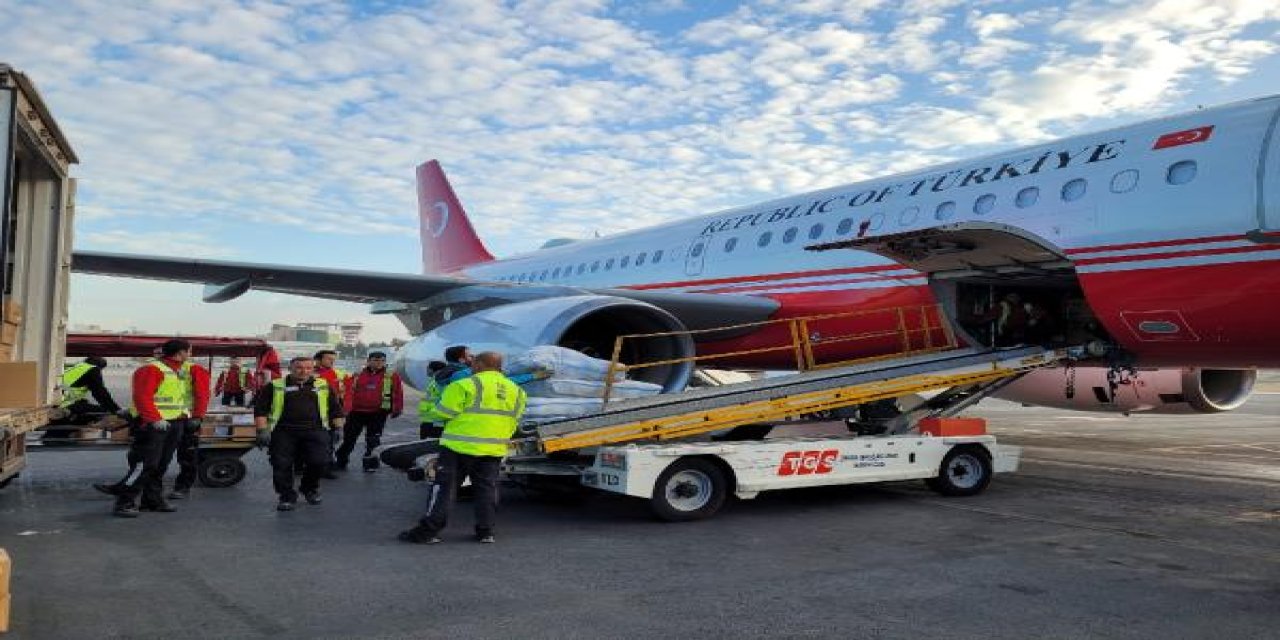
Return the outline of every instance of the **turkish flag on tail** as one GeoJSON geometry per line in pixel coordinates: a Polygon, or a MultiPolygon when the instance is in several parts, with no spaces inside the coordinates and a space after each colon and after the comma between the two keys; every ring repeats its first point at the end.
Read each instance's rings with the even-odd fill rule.
{"type": "Polygon", "coordinates": [[[1202,142],[1208,140],[1214,128],[1212,125],[1166,134],[1159,137],[1155,142],[1152,150],[1157,150],[1172,147],[1202,142]]]}

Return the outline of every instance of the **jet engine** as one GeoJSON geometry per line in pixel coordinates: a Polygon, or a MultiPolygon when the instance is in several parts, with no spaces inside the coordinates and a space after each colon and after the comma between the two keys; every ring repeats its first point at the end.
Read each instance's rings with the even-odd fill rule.
{"type": "Polygon", "coordinates": [[[1113,391],[1106,367],[1078,367],[1073,370],[1064,368],[1033,371],[1000,390],[995,396],[1007,400],[1032,405],[1083,411],[1104,412],[1174,414],[1215,413],[1233,410],[1244,404],[1251,394],[1257,375],[1256,370],[1180,368],[1158,369],[1138,369],[1134,375],[1121,375],[1113,391]]]}
{"type": "MultiPolygon", "coordinates": [[[[407,382],[419,390],[425,387],[428,362],[442,359],[445,347],[466,344],[472,352],[499,351],[509,358],[534,346],[557,345],[575,349],[599,358],[611,359],[616,338],[621,335],[672,333],[686,330],[683,323],[667,311],[647,303],[610,296],[582,295],[517,302],[486,308],[451,320],[417,337],[398,351],[395,366],[407,382]]],[[[626,340],[619,360],[625,363],[643,363],[692,357],[695,353],[694,343],[687,333],[626,340]]],[[[662,385],[666,392],[684,390],[692,374],[694,363],[688,361],[637,369],[629,373],[631,378],[662,385]]]]}

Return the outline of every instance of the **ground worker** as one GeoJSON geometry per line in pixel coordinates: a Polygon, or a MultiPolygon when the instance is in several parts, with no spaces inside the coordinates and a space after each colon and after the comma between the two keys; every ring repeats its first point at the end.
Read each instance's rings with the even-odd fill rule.
{"type": "MultiPolygon", "coordinates": [[[[350,377],[349,373],[335,366],[337,358],[337,352],[332,350],[319,350],[314,355],[314,376],[325,379],[332,393],[340,399],[344,397],[347,385],[350,377]]],[[[339,477],[333,472],[336,466],[335,453],[341,433],[335,430],[331,434],[331,441],[328,448],[329,463],[320,476],[325,479],[335,479],[339,477]]]]}
{"type": "MultiPolygon", "coordinates": [[[[428,366],[428,379],[423,398],[419,404],[420,434],[421,439],[440,437],[446,417],[434,411],[443,391],[449,384],[466,378],[472,375],[471,365],[473,358],[467,345],[456,345],[446,348],[444,354],[446,362],[431,361],[428,366]]],[[[533,372],[508,376],[511,381],[522,386],[534,380],[546,379],[551,376],[551,371],[539,370],[533,372]]]]}
{"type": "Polygon", "coordinates": [[[220,374],[216,382],[215,394],[221,396],[221,405],[226,406],[246,406],[246,393],[253,392],[256,387],[256,376],[241,365],[240,358],[233,356],[229,360],[228,368],[220,374]]]}
{"type": "Polygon", "coordinates": [[[375,351],[368,354],[365,368],[352,378],[346,389],[344,407],[346,418],[342,443],[336,452],[335,469],[346,470],[350,456],[363,430],[365,434],[365,451],[363,469],[368,472],[374,471],[378,465],[373,453],[381,443],[381,437],[388,417],[395,419],[403,413],[403,389],[400,376],[386,368],[386,353],[375,351]]]}
{"type": "Polygon", "coordinates": [[[64,372],[61,379],[62,397],[60,408],[67,410],[73,417],[109,413],[128,418],[128,412],[120,407],[114,400],[103,379],[103,371],[109,362],[101,356],[89,356],[81,363],[68,367],[64,372]],[[90,403],[88,399],[91,394],[97,404],[90,403]]]}
{"type": "Polygon", "coordinates": [[[165,499],[163,492],[163,477],[176,451],[181,450],[179,462],[182,468],[171,497],[183,497],[194,482],[197,462],[198,430],[209,401],[209,381],[207,371],[190,362],[191,344],[176,338],[161,345],[161,358],[150,361],[135,371],[132,381],[133,414],[136,424],[129,458],[140,461],[140,471],[123,489],[117,499],[114,514],[121,517],[137,517],[139,511],[171,512],[175,510],[165,499]]]}
{"type": "Polygon", "coordinates": [[[435,481],[432,485],[426,514],[416,526],[399,534],[400,541],[430,545],[441,542],[438,535],[445,527],[462,481],[469,477],[474,491],[475,519],[475,539],[483,543],[493,543],[498,496],[497,485],[500,465],[526,406],[526,396],[521,387],[502,374],[502,356],[495,352],[484,352],[474,357],[474,375],[448,385],[436,410],[448,418],[440,441],[441,449],[435,481]]]}
{"type": "Polygon", "coordinates": [[[294,486],[294,468],[297,461],[303,461],[303,472],[299,488],[307,504],[320,505],[319,480],[329,463],[330,431],[343,428],[343,411],[338,394],[332,391],[327,380],[314,375],[315,359],[298,356],[290,361],[288,376],[274,381],[260,392],[254,402],[254,418],[259,447],[267,447],[273,472],[273,484],[279,498],[277,511],[290,511],[295,508],[298,492],[294,486]]]}
{"type": "Polygon", "coordinates": [[[418,414],[420,422],[419,433],[420,439],[437,438],[443,433],[443,418],[435,412],[434,408],[442,393],[442,389],[434,376],[446,367],[446,362],[433,360],[428,363],[426,382],[422,397],[418,405],[418,414]]]}

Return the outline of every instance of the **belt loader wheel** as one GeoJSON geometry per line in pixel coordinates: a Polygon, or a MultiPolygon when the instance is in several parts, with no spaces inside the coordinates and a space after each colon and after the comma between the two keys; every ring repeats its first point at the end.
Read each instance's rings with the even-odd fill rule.
{"type": "Polygon", "coordinates": [[[242,481],[247,474],[247,468],[244,462],[238,457],[231,455],[219,455],[202,452],[197,471],[201,485],[213,488],[223,488],[230,487],[242,481]]]}
{"type": "Polygon", "coordinates": [[[723,470],[713,462],[697,458],[681,458],[669,466],[656,480],[650,503],[654,512],[659,518],[669,521],[691,521],[709,517],[718,511],[727,498],[728,482],[723,470]]]}
{"type": "Polygon", "coordinates": [[[992,478],[993,468],[990,454],[982,446],[958,446],[951,449],[942,460],[938,476],[926,480],[927,485],[936,492],[948,496],[966,496],[975,495],[985,490],[992,478]]]}

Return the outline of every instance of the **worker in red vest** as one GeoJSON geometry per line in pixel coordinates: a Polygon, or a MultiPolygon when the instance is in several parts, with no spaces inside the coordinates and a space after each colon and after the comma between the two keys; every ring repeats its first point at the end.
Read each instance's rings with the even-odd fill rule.
{"type": "Polygon", "coordinates": [[[221,396],[221,405],[226,406],[246,406],[246,394],[255,391],[257,380],[255,374],[241,365],[240,358],[232,356],[229,361],[228,369],[222,372],[219,376],[216,383],[215,394],[221,396]]]}
{"type": "Polygon", "coordinates": [[[335,469],[342,470],[346,468],[351,454],[363,430],[365,434],[365,451],[363,468],[367,471],[374,471],[378,465],[373,453],[380,444],[382,435],[387,419],[399,417],[403,411],[403,391],[400,376],[386,368],[386,354],[379,351],[369,353],[365,368],[352,378],[345,392],[344,412],[347,416],[342,443],[336,453],[335,469]]]}

